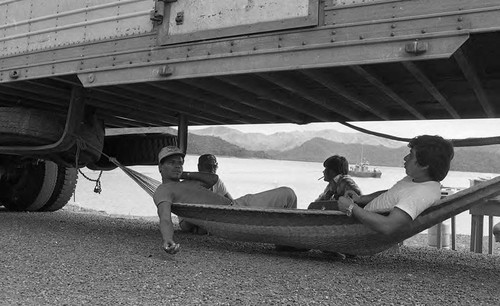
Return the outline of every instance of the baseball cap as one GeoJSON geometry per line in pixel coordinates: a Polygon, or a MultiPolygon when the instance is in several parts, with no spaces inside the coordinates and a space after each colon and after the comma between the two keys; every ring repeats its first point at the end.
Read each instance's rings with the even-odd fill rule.
{"type": "Polygon", "coordinates": [[[200,164],[217,164],[217,160],[215,156],[211,154],[204,154],[199,157],[198,162],[200,164]]]}
{"type": "Polygon", "coordinates": [[[158,155],[158,158],[159,164],[164,158],[175,155],[180,155],[184,158],[185,154],[182,150],[177,147],[173,146],[168,146],[161,149],[158,155]]]}

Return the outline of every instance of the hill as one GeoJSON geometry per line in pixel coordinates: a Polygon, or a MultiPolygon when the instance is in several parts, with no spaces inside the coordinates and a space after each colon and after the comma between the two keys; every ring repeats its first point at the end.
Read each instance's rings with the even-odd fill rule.
{"type": "MultiPolygon", "coordinates": [[[[363,156],[373,165],[381,166],[402,167],[403,163],[403,157],[409,152],[407,147],[393,148],[378,146],[339,143],[320,138],[314,138],[293,149],[282,152],[276,152],[271,156],[275,159],[296,160],[305,161],[322,162],[328,157],[335,154],[345,156],[351,164],[359,162],[361,156],[361,150],[363,150],[363,156]]],[[[455,155],[451,165],[451,169],[457,171],[475,172],[496,173],[500,173],[500,154],[495,154],[499,146],[490,146],[486,147],[455,148],[455,155]]]]}
{"type": "Polygon", "coordinates": [[[213,154],[217,156],[227,156],[245,158],[254,158],[269,159],[272,157],[265,152],[261,151],[253,151],[245,149],[233,144],[226,141],[218,137],[208,136],[201,136],[194,134],[188,134],[188,140],[187,153],[192,154],[199,155],[208,153],[213,154]]]}
{"type": "Polygon", "coordinates": [[[191,133],[206,136],[215,136],[234,144],[250,150],[263,151],[284,151],[292,149],[314,138],[321,138],[335,142],[349,144],[362,144],[378,146],[379,145],[391,148],[405,147],[405,143],[390,140],[361,133],[343,133],[331,129],[318,131],[305,131],[279,132],[268,135],[260,133],[244,133],[240,131],[226,127],[221,126],[219,127],[211,127],[203,129],[190,130],[191,133]]]}
{"type": "MultiPolygon", "coordinates": [[[[322,162],[329,156],[336,154],[345,156],[353,164],[360,161],[362,150],[364,156],[372,165],[379,166],[401,167],[403,163],[403,157],[409,152],[405,144],[359,133],[340,133],[333,130],[326,130],[318,132],[283,132],[270,135],[255,133],[243,133],[237,130],[225,127],[211,127],[211,128],[190,131],[188,139],[188,154],[195,154],[211,153],[220,156],[228,156],[244,158],[254,158],[277,159],[303,161],[322,162]],[[330,139],[317,136],[326,134],[330,139]],[[332,142],[331,138],[342,140],[332,142]]],[[[494,146],[455,148],[455,156],[452,162],[452,170],[459,171],[494,173],[500,173],[500,144],[494,146]]],[[[143,132],[147,133],[156,132],[176,134],[176,130],[169,128],[151,128],[146,130],[142,129],[129,129],[107,130],[106,135],[143,132]]]]}

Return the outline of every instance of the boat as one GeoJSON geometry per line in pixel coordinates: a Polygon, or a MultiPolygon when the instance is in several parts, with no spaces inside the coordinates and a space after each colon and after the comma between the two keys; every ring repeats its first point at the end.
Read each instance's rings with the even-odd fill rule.
{"type": "Polygon", "coordinates": [[[375,168],[370,168],[369,165],[368,161],[364,160],[363,155],[364,150],[363,149],[363,144],[361,147],[361,151],[360,162],[349,168],[349,172],[347,173],[351,176],[358,177],[365,177],[380,178],[382,174],[383,173],[379,170],[375,168]]]}
{"type": "Polygon", "coordinates": [[[368,162],[365,161],[357,164],[352,167],[351,166],[348,173],[350,176],[359,177],[367,177],[380,178],[382,174],[383,173],[379,170],[375,168],[370,168],[368,162]]]}

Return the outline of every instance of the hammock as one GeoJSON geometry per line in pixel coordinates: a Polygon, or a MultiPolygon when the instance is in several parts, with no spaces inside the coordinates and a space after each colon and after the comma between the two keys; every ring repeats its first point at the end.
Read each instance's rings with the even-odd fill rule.
{"type": "MultiPolygon", "coordinates": [[[[500,176],[453,194],[442,199],[421,214],[404,229],[393,235],[383,235],[372,230],[353,218],[348,217],[339,211],[329,210],[317,210],[261,209],[241,207],[193,204],[172,204],[172,212],[188,221],[205,229],[213,235],[232,240],[254,242],[269,243],[304,248],[338,252],[356,255],[371,255],[388,249],[395,244],[413,236],[426,229],[467,210],[500,194],[500,176]]],[[[152,196],[160,182],[122,165],[114,159],[110,160],[115,164],[152,196]]]]}

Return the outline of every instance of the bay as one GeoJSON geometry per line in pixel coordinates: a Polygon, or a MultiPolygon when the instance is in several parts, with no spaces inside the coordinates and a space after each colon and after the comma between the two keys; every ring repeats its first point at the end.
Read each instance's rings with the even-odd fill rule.
{"type": "MultiPolygon", "coordinates": [[[[282,186],[289,186],[296,192],[298,199],[298,209],[305,209],[322,192],[327,183],[317,179],[323,176],[323,163],[259,159],[248,159],[218,156],[219,169],[218,173],[231,194],[236,198],[249,193],[254,193],[282,186]]],[[[105,212],[109,214],[115,214],[137,216],[156,216],[156,208],[151,197],[120,169],[103,172],[101,179],[102,191],[99,195],[93,192],[95,184],[80,175],[74,197],[69,203],[81,207],[105,212]]],[[[354,178],[365,195],[380,190],[388,189],[404,176],[403,160],[401,160],[401,167],[376,167],[382,171],[382,178],[354,178]]],[[[442,182],[442,186],[456,188],[465,188],[470,186],[470,180],[481,178],[492,178],[500,175],[492,173],[464,172],[450,171],[447,177],[442,182]]],[[[470,215],[468,211],[457,215],[456,220],[456,234],[470,234],[470,215]]],[[[133,169],[156,180],[162,181],[157,166],[134,166],[133,169]]],[[[197,171],[197,156],[187,155],[185,160],[184,171],[197,171]]],[[[85,168],[81,171],[90,178],[95,179],[99,176],[99,171],[93,171],[85,168]]],[[[488,223],[485,218],[484,232],[488,233],[488,223]]],[[[495,218],[494,223],[499,222],[500,218],[495,218]]]]}

